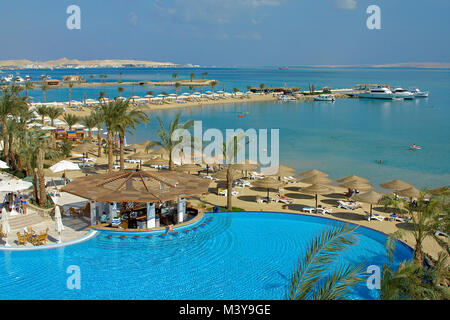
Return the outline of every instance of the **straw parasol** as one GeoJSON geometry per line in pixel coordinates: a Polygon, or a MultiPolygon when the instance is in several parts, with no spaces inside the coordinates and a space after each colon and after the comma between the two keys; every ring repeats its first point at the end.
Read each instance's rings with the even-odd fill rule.
{"type": "Polygon", "coordinates": [[[402,190],[396,191],[397,195],[405,197],[414,198],[419,198],[421,195],[422,194],[420,190],[419,190],[414,187],[410,187],[402,190]]]}
{"type": "Polygon", "coordinates": [[[213,174],[213,177],[220,180],[227,180],[227,171],[230,170],[231,172],[231,176],[233,180],[239,177],[241,175],[237,172],[239,171],[233,170],[232,168],[230,169],[226,169],[213,174]]]}
{"type": "Polygon", "coordinates": [[[153,155],[165,156],[169,156],[170,152],[166,149],[162,147],[161,148],[155,149],[153,149],[149,150],[149,153],[153,155]]]}
{"type": "Polygon", "coordinates": [[[150,159],[153,155],[152,155],[148,153],[143,152],[140,152],[133,154],[127,157],[127,159],[132,160],[140,160],[142,161],[150,159]]]}
{"type": "Polygon", "coordinates": [[[389,189],[397,191],[399,190],[403,190],[414,186],[408,183],[401,180],[392,180],[380,184],[380,186],[386,189],[389,189]]]}
{"type": "Polygon", "coordinates": [[[193,164],[183,164],[185,165],[177,166],[176,165],[175,170],[178,171],[191,173],[192,172],[198,173],[198,172],[203,170],[203,168],[197,165],[193,164]]]}
{"type": "Polygon", "coordinates": [[[273,174],[268,175],[271,176],[276,176],[278,177],[291,176],[295,175],[296,168],[291,167],[284,165],[280,165],[278,168],[277,172],[273,174]]]}
{"type": "Polygon", "coordinates": [[[310,170],[299,173],[299,176],[305,177],[314,176],[320,176],[327,177],[328,175],[328,174],[323,172],[316,169],[311,169],[313,170],[310,170]]]}
{"type": "Polygon", "coordinates": [[[360,190],[364,192],[367,191],[372,190],[374,187],[368,184],[355,180],[351,180],[351,181],[346,182],[339,185],[339,187],[347,188],[351,189],[360,190]]]}
{"type": "Polygon", "coordinates": [[[61,191],[76,195],[83,198],[98,202],[134,202],[141,203],[152,202],[161,203],[176,200],[182,197],[186,198],[201,195],[207,193],[209,185],[211,181],[209,180],[175,171],[161,171],[157,172],[143,171],[128,171],[124,172],[117,172],[87,176],[74,179],[70,184],[64,187],[61,191]]]}
{"type": "Polygon", "coordinates": [[[158,158],[147,160],[149,161],[144,162],[145,165],[149,165],[164,166],[168,166],[169,164],[169,160],[167,159],[159,158],[158,156],[158,158]]]}
{"type": "Polygon", "coordinates": [[[328,186],[321,184],[312,184],[311,186],[304,188],[300,189],[302,190],[300,191],[308,194],[312,194],[315,195],[316,205],[315,207],[317,208],[318,202],[318,195],[327,194],[333,192],[333,189],[328,186]]]}
{"type": "Polygon", "coordinates": [[[320,175],[318,176],[310,176],[306,178],[300,180],[300,182],[308,184],[313,184],[311,185],[317,184],[324,185],[328,184],[332,182],[332,180],[324,176],[320,176],[320,175]]]}
{"type": "Polygon", "coordinates": [[[356,181],[364,183],[369,183],[370,181],[370,180],[353,174],[353,175],[348,176],[337,180],[336,181],[340,183],[345,183],[351,181],[356,181]]]}
{"type": "Polygon", "coordinates": [[[355,196],[355,199],[362,202],[370,204],[370,215],[372,215],[372,211],[373,207],[374,204],[378,204],[384,195],[373,190],[362,194],[359,194],[355,196]]]}
{"type": "Polygon", "coordinates": [[[272,177],[266,177],[264,178],[256,181],[252,183],[254,185],[253,186],[261,188],[267,189],[267,197],[269,200],[269,190],[272,189],[277,189],[285,185],[285,182],[275,179],[272,177]]]}

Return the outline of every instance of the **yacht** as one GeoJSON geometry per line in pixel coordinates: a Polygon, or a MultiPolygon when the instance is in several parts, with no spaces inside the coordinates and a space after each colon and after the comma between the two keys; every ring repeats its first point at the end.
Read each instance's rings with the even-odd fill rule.
{"type": "Polygon", "coordinates": [[[336,99],[334,95],[330,94],[322,94],[313,98],[315,99],[313,100],[318,101],[335,101],[336,99]]]}
{"type": "Polygon", "coordinates": [[[415,88],[409,91],[416,97],[427,97],[429,96],[429,92],[427,91],[421,91],[417,88],[415,88]]]}
{"type": "Polygon", "coordinates": [[[414,99],[414,94],[409,91],[402,88],[395,88],[393,92],[395,98],[406,99],[414,99]]]}
{"type": "Polygon", "coordinates": [[[362,98],[383,99],[392,99],[394,98],[394,94],[389,88],[385,87],[377,87],[373,88],[370,88],[367,90],[359,94],[359,97],[362,98]]]}
{"type": "Polygon", "coordinates": [[[17,76],[14,78],[14,82],[17,83],[24,83],[25,81],[24,79],[19,76],[17,76]]]}
{"type": "Polygon", "coordinates": [[[6,82],[8,83],[12,81],[13,79],[13,75],[11,74],[6,77],[3,77],[1,80],[1,82],[6,82]]]}

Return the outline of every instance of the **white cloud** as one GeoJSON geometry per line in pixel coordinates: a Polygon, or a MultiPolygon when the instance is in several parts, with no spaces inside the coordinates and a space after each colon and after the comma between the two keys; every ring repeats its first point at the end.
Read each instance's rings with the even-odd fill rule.
{"type": "Polygon", "coordinates": [[[339,9],[352,10],[356,9],[357,4],[357,0],[336,0],[336,4],[339,9]]]}

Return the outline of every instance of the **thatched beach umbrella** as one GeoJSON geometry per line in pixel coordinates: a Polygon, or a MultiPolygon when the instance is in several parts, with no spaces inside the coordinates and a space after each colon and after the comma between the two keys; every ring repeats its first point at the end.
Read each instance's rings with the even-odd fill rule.
{"type": "Polygon", "coordinates": [[[378,204],[384,195],[373,190],[362,194],[359,194],[355,196],[355,199],[362,202],[370,204],[370,215],[372,215],[373,206],[374,204],[378,204]]]}
{"type": "Polygon", "coordinates": [[[254,182],[253,181],[253,186],[265,189],[267,189],[267,197],[269,200],[270,193],[270,189],[278,189],[286,184],[285,183],[285,182],[277,180],[271,177],[266,177],[262,179],[254,182]]]}
{"type": "Polygon", "coordinates": [[[359,190],[365,192],[373,189],[374,187],[368,184],[361,182],[360,182],[356,180],[352,180],[354,181],[350,181],[340,184],[339,187],[348,188],[353,190],[359,190]]]}
{"type": "Polygon", "coordinates": [[[127,157],[127,159],[132,160],[136,160],[140,161],[139,166],[140,169],[143,161],[149,160],[152,156],[153,155],[143,152],[139,152],[134,154],[133,154],[127,157]]]}
{"type": "Polygon", "coordinates": [[[165,156],[169,156],[170,152],[166,149],[162,147],[157,149],[152,149],[148,151],[150,154],[154,155],[158,155],[162,157],[165,156]]]}
{"type": "Polygon", "coordinates": [[[313,170],[310,170],[299,173],[299,176],[305,177],[314,176],[319,176],[326,177],[329,175],[326,173],[316,169],[311,169],[313,170]]]}
{"type": "Polygon", "coordinates": [[[419,198],[421,195],[422,194],[420,190],[419,190],[414,187],[410,187],[402,190],[397,191],[396,194],[403,197],[415,198],[419,198]]]}
{"type": "Polygon", "coordinates": [[[337,180],[336,181],[340,183],[345,183],[351,181],[357,181],[363,183],[369,183],[370,181],[370,180],[353,174],[353,175],[348,176],[337,180]]]}
{"type": "Polygon", "coordinates": [[[273,173],[275,174],[270,174],[269,176],[283,177],[287,176],[291,176],[295,175],[296,169],[296,168],[291,167],[284,165],[280,165],[278,168],[277,172],[273,173]]]}
{"type": "Polygon", "coordinates": [[[328,184],[332,182],[332,180],[324,176],[310,176],[300,180],[300,182],[313,185],[315,184],[324,185],[328,184]]]}
{"type": "Polygon", "coordinates": [[[259,163],[251,161],[247,159],[244,163],[240,163],[232,164],[230,166],[231,169],[238,171],[245,172],[245,176],[247,176],[247,172],[250,171],[255,171],[257,168],[259,163]]]}
{"type": "Polygon", "coordinates": [[[193,164],[183,164],[185,165],[177,166],[176,165],[175,170],[178,171],[182,172],[186,172],[190,173],[193,172],[197,173],[203,170],[203,168],[197,165],[193,164]]]}
{"type": "Polygon", "coordinates": [[[380,186],[386,189],[389,189],[397,191],[399,190],[403,190],[414,186],[408,183],[401,180],[392,180],[380,184],[380,186]]]}
{"type": "Polygon", "coordinates": [[[310,186],[305,188],[302,188],[301,191],[302,192],[315,195],[316,205],[315,207],[317,208],[318,202],[318,197],[319,193],[321,195],[330,193],[334,191],[333,189],[328,186],[320,184],[314,184],[310,186]]]}
{"type": "Polygon", "coordinates": [[[170,165],[169,164],[169,160],[167,159],[162,158],[158,157],[158,158],[151,159],[143,163],[146,165],[166,166],[170,165]]]}

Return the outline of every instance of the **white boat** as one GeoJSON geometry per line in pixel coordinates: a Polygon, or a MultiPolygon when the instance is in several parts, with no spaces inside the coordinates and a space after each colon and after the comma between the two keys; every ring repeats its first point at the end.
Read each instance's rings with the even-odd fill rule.
{"type": "Polygon", "coordinates": [[[359,96],[361,98],[382,99],[392,99],[394,98],[394,94],[389,88],[385,87],[377,87],[373,88],[370,88],[364,92],[360,93],[359,96]]]}
{"type": "Polygon", "coordinates": [[[414,94],[415,97],[427,97],[429,96],[429,92],[427,91],[421,91],[417,88],[415,88],[409,91],[413,94],[414,94]]]}
{"type": "Polygon", "coordinates": [[[335,101],[336,99],[334,95],[330,94],[322,94],[313,98],[315,99],[313,100],[318,101],[335,101]]]}
{"type": "Polygon", "coordinates": [[[26,75],[25,78],[26,81],[30,81],[31,79],[32,78],[28,75],[26,75]]]}
{"type": "Polygon", "coordinates": [[[6,77],[3,77],[1,80],[1,82],[6,82],[8,83],[12,81],[13,79],[13,75],[11,74],[6,77]]]}
{"type": "Polygon", "coordinates": [[[393,92],[395,98],[406,99],[414,99],[414,94],[409,91],[402,88],[395,88],[393,92]]]}
{"type": "Polygon", "coordinates": [[[296,101],[297,99],[295,97],[286,95],[280,95],[279,97],[278,95],[278,100],[281,101],[296,101]]]}
{"type": "Polygon", "coordinates": [[[25,81],[24,79],[19,76],[17,76],[14,78],[14,82],[17,83],[24,83],[25,81]]]}

